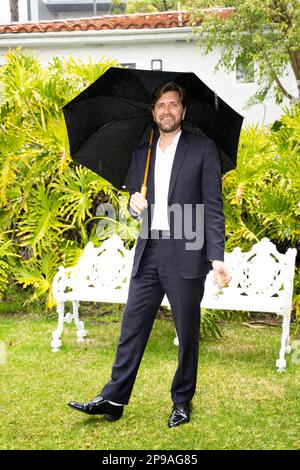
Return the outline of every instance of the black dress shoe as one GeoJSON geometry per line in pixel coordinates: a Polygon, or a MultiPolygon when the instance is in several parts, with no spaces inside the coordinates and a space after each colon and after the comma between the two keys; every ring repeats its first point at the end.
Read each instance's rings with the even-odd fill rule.
{"type": "Polygon", "coordinates": [[[89,402],[85,403],[73,402],[68,403],[69,407],[78,411],[91,415],[105,415],[106,420],[111,421],[115,421],[121,418],[123,411],[124,406],[119,406],[111,404],[108,400],[106,400],[99,395],[98,395],[89,402]]]}
{"type": "Polygon", "coordinates": [[[188,422],[190,421],[190,403],[188,402],[184,402],[182,403],[178,403],[173,405],[173,408],[172,413],[169,419],[168,424],[169,427],[175,427],[188,422]]]}

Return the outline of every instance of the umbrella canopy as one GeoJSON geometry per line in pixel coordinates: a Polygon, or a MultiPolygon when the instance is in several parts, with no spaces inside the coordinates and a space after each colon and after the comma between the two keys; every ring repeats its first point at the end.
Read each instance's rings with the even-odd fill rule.
{"type": "Polygon", "coordinates": [[[74,161],[87,167],[110,182],[120,190],[124,184],[128,171],[133,150],[137,145],[148,142],[153,122],[151,110],[152,94],[157,87],[167,82],[172,81],[183,87],[186,92],[187,109],[183,127],[191,132],[206,135],[214,140],[218,148],[223,173],[235,168],[239,138],[243,117],[234,110],[220,98],[202,81],[194,73],[153,71],[112,67],[71,101],[63,107],[63,111],[68,133],[71,155],[74,161]]]}

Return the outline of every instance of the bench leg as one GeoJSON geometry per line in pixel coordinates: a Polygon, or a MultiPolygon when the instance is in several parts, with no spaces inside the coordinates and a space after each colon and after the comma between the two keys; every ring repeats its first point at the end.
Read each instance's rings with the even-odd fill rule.
{"type": "Polygon", "coordinates": [[[288,312],[286,318],[287,325],[286,330],[286,340],[285,351],[287,354],[291,353],[291,348],[292,350],[290,343],[290,312],[288,312]]]}
{"type": "Polygon", "coordinates": [[[290,311],[288,311],[283,314],[282,330],[281,345],[281,347],[279,357],[279,358],[276,362],[277,372],[281,372],[285,371],[286,366],[285,353],[290,353],[291,351],[290,340],[289,332],[290,334],[290,311]]]}
{"type": "Polygon", "coordinates": [[[77,342],[83,342],[85,337],[88,333],[84,328],[84,322],[79,320],[79,301],[73,301],[73,314],[70,313],[64,314],[64,302],[58,302],[57,306],[58,318],[58,325],[57,330],[53,331],[52,336],[51,346],[53,352],[58,352],[61,346],[62,342],[60,338],[64,327],[64,322],[71,323],[73,319],[77,329],[77,342]]]}
{"type": "Polygon", "coordinates": [[[58,320],[58,326],[56,330],[52,332],[52,339],[51,343],[52,351],[54,352],[58,352],[60,347],[62,343],[60,338],[63,330],[64,320],[64,302],[60,302],[57,304],[58,320]]]}
{"type": "Polygon", "coordinates": [[[84,322],[79,320],[79,311],[78,313],[79,305],[79,301],[74,301],[72,302],[73,306],[73,319],[77,328],[77,342],[84,342],[84,340],[85,336],[89,333],[84,329],[84,322]]]}

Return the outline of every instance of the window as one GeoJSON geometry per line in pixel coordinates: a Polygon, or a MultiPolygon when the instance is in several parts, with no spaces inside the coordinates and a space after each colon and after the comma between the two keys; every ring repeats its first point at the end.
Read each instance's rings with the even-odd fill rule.
{"type": "Polygon", "coordinates": [[[151,60],[151,70],[162,70],[162,60],[160,59],[155,59],[151,60]]]}

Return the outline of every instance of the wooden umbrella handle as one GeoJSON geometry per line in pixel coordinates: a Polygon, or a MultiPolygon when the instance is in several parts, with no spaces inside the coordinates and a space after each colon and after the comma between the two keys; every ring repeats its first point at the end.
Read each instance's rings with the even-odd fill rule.
{"type": "Polygon", "coordinates": [[[141,193],[146,199],[147,187],[147,182],[149,169],[151,153],[151,146],[153,141],[154,135],[154,127],[152,127],[150,135],[148,151],[147,156],[145,171],[144,176],[143,183],[141,187],[141,193]]]}

